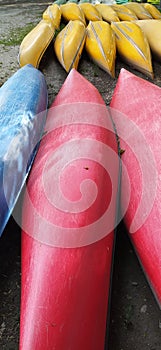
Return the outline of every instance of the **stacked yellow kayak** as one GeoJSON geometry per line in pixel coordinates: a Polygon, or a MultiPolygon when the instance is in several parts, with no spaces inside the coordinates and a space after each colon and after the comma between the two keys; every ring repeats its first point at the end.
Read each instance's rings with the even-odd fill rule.
{"type": "Polygon", "coordinates": [[[95,63],[113,77],[115,77],[115,69],[116,47],[116,42],[114,33],[111,27],[108,23],[101,21],[90,21],[88,27],[87,25],[87,30],[86,45],[85,43],[86,50],[95,63]]]}
{"type": "Polygon", "coordinates": [[[31,64],[35,67],[38,68],[41,59],[43,55],[53,38],[55,33],[55,30],[59,27],[61,19],[61,14],[59,6],[56,4],[54,4],[47,9],[43,15],[43,19],[35,26],[33,30],[28,33],[23,40],[20,46],[19,55],[19,63],[21,67],[27,64],[31,64]]]}
{"type": "Polygon", "coordinates": [[[134,2],[127,2],[125,5],[126,7],[134,12],[138,18],[139,19],[148,19],[152,18],[151,14],[149,12],[142,4],[134,2]]]}
{"type": "Polygon", "coordinates": [[[157,19],[161,19],[161,14],[159,10],[153,5],[149,3],[145,3],[141,4],[143,5],[145,9],[149,12],[152,17],[152,18],[157,19]]]}
{"type": "Polygon", "coordinates": [[[101,15],[103,20],[106,21],[110,23],[114,21],[117,22],[115,21],[120,21],[120,20],[115,10],[110,6],[106,4],[100,3],[101,4],[96,4],[95,6],[97,10],[98,10],[101,15]]]}
{"type": "Polygon", "coordinates": [[[87,22],[92,21],[97,21],[102,20],[102,16],[100,12],[97,9],[97,7],[90,3],[81,3],[79,6],[82,10],[84,13],[85,17],[87,21],[87,22]]]}
{"type": "Polygon", "coordinates": [[[157,20],[151,19],[153,20],[144,20],[136,21],[137,24],[142,30],[146,36],[150,46],[151,51],[155,58],[161,62],[161,20],[157,20]]]}
{"type": "Polygon", "coordinates": [[[50,5],[43,14],[42,19],[38,24],[23,40],[20,47],[19,56],[20,67],[30,62],[37,68],[45,51],[54,38],[53,49],[58,60],[67,73],[73,68],[77,69],[83,50],[85,50],[93,61],[101,68],[107,72],[111,77],[115,77],[115,68],[116,54],[120,55],[122,59],[128,64],[152,78],[153,76],[153,70],[151,58],[151,51],[161,62],[161,42],[160,38],[161,28],[161,12],[153,5],[148,3],[144,4],[133,2],[129,2],[123,5],[116,4],[110,5],[103,3],[96,4],[82,1],[78,5],[75,1],[65,3],[65,0],[57,0],[57,4],[50,5]],[[58,6],[58,1],[62,3],[58,6]]]}
{"type": "Polygon", "coordinates": [[[138,19],[138,18],[133,10],[127,9],[129,8],[123,5],[119,5],[115,4],[117,5],[112,5],[112,9],[116,12],[118,16],[121,21],[133,21],[138,19]]]}
{"type": "Polygon", "coordinates": [[[80,58],[85,42],[86,34],[86,30],[85,26],[82,21],[76,20],[74,21],[69,21],[67,25],[65,27],[57,36],[55,40],[54,47],[55,52],[58,59],[61,64],[66,71],[67,72],[68,72],[73,68],[77,69],[80,58]]]}
{"type": "Polygon", "coordinates": [[[57,4],[53,4],[53,5],[47,7],[47,8],[43,14],[42,16],[44,20],[47,20],[52,23],[55,29],[58,29],[60,25],[61,17],[61,13],[60,8],[57,4]]]}
{"type": "Polygon", "coordinates": [[[65,22],[69,22],[71,20],[77,20],[82,21],[85,25],[86,23],[85,16],[83,11],[80,6],[79,6],[75,3],[67,3],[60,6],[60,7],[62,18],[63,20],[64,18],[65,22]]]}
{"type": "Polygon", "coordinates": [[[133,22],[123,21],[121,22],[114,22],[110,25],[114,31],[116,35],[116,44],[119,54],[125,62],[147,75],[151,78],[153,78],[153,71],[151,58],[151,54],[149,44],[147,39],[143,32],[137,24],[133,22]]]}
{"type": "Polygon", "coordinates": [[[51,22],[49,22],[45,20],[41,20],[38,24],[23,40],[20,47],[19,54],[19,63],[21,67],[27,64],[31,64],[35,67],[38,68],[41,59],[43,55],[50,43],[53,37],[54,37],[55,29],[51,22]]]}

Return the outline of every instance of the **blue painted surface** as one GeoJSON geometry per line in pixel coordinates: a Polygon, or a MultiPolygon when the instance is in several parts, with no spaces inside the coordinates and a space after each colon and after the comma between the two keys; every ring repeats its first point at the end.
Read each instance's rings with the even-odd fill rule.
{"type": "Polygon", "coordinates": [[[42,135],[46,118],[48,98],[47,95],[47,89],[45,79],[42,73],[31,65],[27,65],[19,70],[0,88],[0,235],[1,235],[13,210],[26,179],[37,151],[40,139],[42,135]]]}

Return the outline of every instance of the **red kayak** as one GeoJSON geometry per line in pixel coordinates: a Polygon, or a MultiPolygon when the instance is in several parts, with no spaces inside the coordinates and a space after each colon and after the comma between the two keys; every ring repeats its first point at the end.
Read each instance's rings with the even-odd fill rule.
{"type": "Polygon", "coordinates": [[[106,107],[97,89],[75,70],[73,69],[68,76],[48,113],[44,137],[42,141],[30,175],[26,190],[23,209],[22,256],[22,282],[20,332],[20,349],[27,350],[103,350],[105,343],[108,306],[115,226],[118,197],[119,162],[117,141],[112,122],[106,107]]]}
{"type": "Polygon", "coordinates": [[[122,161],[126,170],[126,175],[123,170],[122,179],[122,192],[121,199],[123,212],[126,212],[125,217],[125,222],[129,232],[131,239],[148,280],[160,306],[161,306],[161,237],[160,233],[161,227],[161,179],[160,175],[161,169],[160,143],[161,127],[161,88],[122,69],[115,89],[111,103],[111,107],[114,109],[112,113],[121,142],[121,148],[125,151],[122,156],[122,161]]]}

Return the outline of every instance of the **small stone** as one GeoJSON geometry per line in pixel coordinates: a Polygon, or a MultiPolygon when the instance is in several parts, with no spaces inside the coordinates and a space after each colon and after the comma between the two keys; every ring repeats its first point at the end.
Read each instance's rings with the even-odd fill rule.
{"type": "Polygon", "coordinates": [[[133,286],[137,286],[139,284],[137,282],[133,281],[132,284],[133,286]]]}
{"type": "Polygon", "coordinates": [[[145,304],[141,307],[140,312],[142,313],[146,313],[147,309],[147,305],[145,304]]]}

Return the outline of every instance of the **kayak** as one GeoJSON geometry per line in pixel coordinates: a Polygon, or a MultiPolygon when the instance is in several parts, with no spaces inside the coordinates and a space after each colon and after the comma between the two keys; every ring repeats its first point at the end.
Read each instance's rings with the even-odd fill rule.
{"type": "Polygon", "coordinates": [[[136,2],[128,2],[125,4],[125,8],[126,7],[134,12],[138,18],[139,19],[152,19],[152,17],[148,10],[141,4],[136,2]]]}
{"type": "Polygon", "coordinates": [[[61,14],[63,19],[67,22],[71,20],[77,20],[82,21],[86,26],[86,22],[84,14],[81,8],[75,3],[71,3],[73,2],[69,3],[68,3],[61,5],[60,10],[61,8],[61,14]]]}
{"type": "Polygon", "coordinates": [[[151,50],[153,56],[159,61],[161,61],[161,35],[160,37],[161,29],[161,20],[153,19],[151,20],[140,20],[136,22],[137,24],[142,30],[146,36],[151,50]]]}
{"type": "Polygon", "coordinates": [[[4,83],[0,90],[0,105],[1,109],[0,126],[0,201],[0,235],[1,235],[11,215],[13,210],[29,172],[38,147],[38,144],[42,135],[46,115],[47,105],[47,89],[45,80],[43,74],[29,64],[19,70],[4,83]]]}
{"type": "Polygon", "coordinates": [[[114,10],[121,21],[133,21],[138,19],[138,18],[133,10],[131,10],[125,6],[123,5],[113,4],[115,5],[111,5],[112,9],[114,10]]]}
{"type": "MultiPolygon", "coordinates": [[[[19,58],[18,56],[20,67],[22,67],[27,64],[31,64],[36,68],[38,68],[41,60],[47,48],[54,37],[55,31],[55,27],[53,24],[52,20],[48,20],[42,19],[24,38],[21,43],[19,51],[19,58]]],[[[56,22],[56,27],[58,24],[56,20],[56,22]]]]}
{"type": "Polygon", "coordinates": [[[114,11],[112,7],[104,3],[98,3],[100,4],[95,4],[96,9],[98,10],[101,15],[103,20],[109,22],[110,24],[113,20],[114,22],[116,21],[120,21],[119,17],[117,15],[116,11],[114,11]]]}
{"type": "Polygon", "coordinates": [[[147,2],[148,3],[144,3],[142,4],[147,11],[149,12],[152,17],[152,18],[157,19],[161,19],[161,13],[157,7],[152,4],[151,4],[147,2]]]}
{"type": "Polygon", "coordinates": [[[20,342],[20,349],[27,350],[38,350],[51,349],[64,350],[68,349],[87,350],[103,350],[106,336],[107,315],[109,310],[108,302],[110,294],[110,286],[115,227],[118,199],[120,161],[118,155],[118,146],[114,128],[110,115],[101,96],[96,88],[74,69],[72,68],[48,113],[44,135],[28,181],[23,205],[22,232],[22,260],[20,342]]]}
{"type": "Polygon", "coordinates": [[[123,61],[124,61],[135,69],[152,78],[153,78],[153,70],[151,57],[151,53],[148,41],[144,33],[136,23],[127,21],[123,21],[121,22],[111,22],[111,26],[115,33],[116,37],[116,48],[119,54],[123,61]]]}
{"type": "Polygon", "coordinates": [[[61,11],[59,5],[55,4],[48,6],[46,10],[43,13],[42,18],[45,20],[50,22],[51,21],[55,29],[59,29],[60,24],[61,20],[61,11]]]}
{"type": "Polygon", "coordinates": [[[114,32],[111,27],[110,24],[104,21],[90,21],[87,27],[87,32],[85,44],[85,47],[88,54],[97,65],[108,73],[111,77],[115,78],[115,71],[116,49],[116,41],[114,32]]]}
{"type": "Polygon", "coordinates": [[[161,307],[161,241],[160,234],[161,212],[161,192],[160,171],[161,167],[160,148],[161,120],[161,88],[145,80],[138,77],[122,68],[119,76],[110,106],[113,108],[113,116],[120,139],[121,147],[125,151],[122,155],[122,161],[127,171],[128,176],[122,173],[122,186],[121,197],[122,209],[125,214],[124,218],[130,237],[142,266],[148,280],[160,307],[161,307]]]}
{"type": "Polygon", "coordinates": [[[79,6],[82,10],[84,14],[85,18],[88,21],[86,22],[93,21],[97,21],[102,20],[102,17],[100,13],[97,9],[94,4],[85,2],[83,3],[79,3],[79,6]]]}
{"type": "Polygon", "coordinates": [[[73,68],[77,69],[82,52],[84,47],[86,35],[86,28],[82,21],[76,20],[72,21],[72,20],[68,22],[68,23],[59,33],[56,38],[54,44],[54,50],[57,58],[60,63],[67,73],[73,68]]]}

